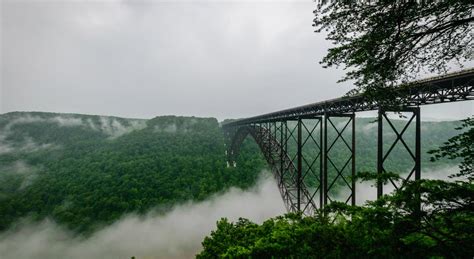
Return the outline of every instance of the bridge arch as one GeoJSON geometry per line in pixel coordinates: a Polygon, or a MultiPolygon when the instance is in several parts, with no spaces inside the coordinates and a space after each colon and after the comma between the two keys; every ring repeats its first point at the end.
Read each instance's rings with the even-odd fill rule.
{"type": "Polygon", "coordinates": [[[308,215],[312,215],[318,206],[314,201],[311,193],[306,185],[298,176],[298,168],[290,157],[281,141],[279,141],[274,131],[272,132],[271,124],[253,124],[251,125],[245,125],[234,128],[226,128],[225,133],[227,138],[228,148],[227,150],[228,162],[230,166],[236,166],[236,158],[238,157],[242,143],[248,137],[252,137],[258,145],[268,164],[276,181],[287,211],[292,212],[301,211],[308,215]]]}

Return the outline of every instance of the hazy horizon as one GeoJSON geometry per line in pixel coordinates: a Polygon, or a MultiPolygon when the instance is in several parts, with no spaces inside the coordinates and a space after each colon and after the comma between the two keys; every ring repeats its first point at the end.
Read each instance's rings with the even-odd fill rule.
{"type": "MultiPolygon", "coordinates": [[[[339,97],[352,88],[351,82],[335,83],[344,75],[344,70],[335,68],[325,69],[318,63],[331,45],[321,33],[315,33],[312,24],[316,4],[312,1],[201,1],[179,1],[175,2],[155,1],[134,2],[130,1],[23,1],[1,0],[1,51],[0,114],[15,111],[37,111],[115,116],[131,118],[150,118],[163,115],[214,117],[221,121],[228,118],[243,118],[339,97]]],[[[442,109],[423,107],[422,116],[443,119],[460,119],[474,114],[474,106],[469,103],[443,104],[442,109]]]]}

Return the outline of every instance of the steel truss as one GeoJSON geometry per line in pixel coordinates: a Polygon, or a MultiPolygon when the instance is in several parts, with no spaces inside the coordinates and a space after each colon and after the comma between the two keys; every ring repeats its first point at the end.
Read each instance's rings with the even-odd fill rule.
{"type": "Polygon", "coordinates": [[[306,204],[302,211],[309,211],[312,213],[317,207],[321,207],[323,203],[323,191],[324,187],[323,174],[323,118],[319,116],[314,117],[298,118],[299,135],[298,151],[299,157],[298,162],[301,182],[308,186],[308,194],[310,195],[304,198],[312,202],[306,204]]]}
{"type": "MultiPolygon", "coordinates": [[[[421,134],[420,130],[421,126],[420,109],[419,107],[406,107],[404,108],[388,110],[384,108],[380,108],[378,112],[378,127],[377,150],[377,173],[380,175],[387,172],[387,171],[384,165],[388,160],[389,156],[397,145],[400,142],[402,146],[408,153],[413,160],[414,164],[412,169],[405,180],[413,180],[411,179],[420,180],[421,178],[421,134]],[[408,120],[399,132],[387,115],[388,112],[409,113],[410,115],[408,120]],[[384,121],[389,125],[389,130],[395,134],[395,140],[390,145],[390,146],[386,152],[384,150],[384,133],[383,129],[384,121]],[[415,150],[408,145],[404,138],[404,135],[412,123],[415,123],[415,150]]],[[[379,181],[377,185],[377,198],[381,197],[383,194],[383,184],[379,181]]],[[[403,182],[400,186],[391,179],[390,182],[396,190],[403,187],[403,182]]]]}
{"type": "Polygon", "coordinates": [[[293,128],[287,127],[287,122],[281,122],[279,126],[276,126],[276,123],[254,124],[244,127],[239,128],[236,132],[229,149],[227,152],[228,156],[228,160],[234,163],[238,154],[239,147],[247,135],[251,135],[255,139],[266,159],[276,180],[283,200],[288,211],[294,212],[301,211],[308,215],[312,214],[317,206],[309,199],[310,195],[304,182],[301,181],[301,174],[298,170],[299,167],[296,161],[300,158],[291,157],[287,151],[289,140],[299,138],[295,135],[299,125],[293,128]],[[281,135],[286,136],[283,142],[281,140],[281,135]],[[280,133],[280,141],[275,137],[280,133]]]}
{"type": "Polygon", "coordinates": [[[239,147],[248,134],[255,139],[271,169],[279,187],[280,192],[288,211],[295,212],[300,211],[307,215],[313,215],[316,210],[335,198],[330,196],[331,190],[336,188],[335,183],[339,178],[343,180],[350,191],[349,196],[345,202],[355,203],[355,114],[332,114],[331,115],[311,117],[302,117],[295,120],[288,120],[275,122],[260,123],[239,127],[237,131],[226,133],[226,137],[234,134],[236,136],[228,138],[231,142],[227,151],[229,164],[234,164],[239,151],[239,147]],[[347,146],[350,153],[348,160],[343,167],[339,167],[335,164],[330,152],[337,142],[343,143],[347,146]],[[333,123],[334,117],[343,118],[349,119],[341,130],[333,123]],[[328,144],[328,129],[336,133],[337,137],[328,144]],[[343,134],[350,130],[350,144],[343,134]],[[350,168],[350,176],[344,175],[345,170],[350,168]],[[333,180],[330,176],[334,176],[333,180]]]}
{"type": "MultiPolygon", "coordinates": [[[[386,173],[390,154],[394,152],[396,146],[404,148],[415,163],[406,180],[421,180],[420,117],[420,106],[428,104],[474,100],[474,69],[438,77],[416,82],[400,87],[393,92],[392,98],[398,106],[394,107],[368,99],[363,95],[335,99],[226,123],[223,127],[227,143],[228,166],[235,166],[240,147],[245,138],[250,135],[255,139],[270,166],[279,188],[282,197],[288,211],[293,212],[300,211],[307,215],[312,215],[316,210],[334,200],[334,192],[337,180],[342,180],[342,185],[349,194],[343,201],[352,205],[356,205],[355,152],[355,112],[374,110],[378,111],[377,173],[381,175],[386,173]],[[399,131],[387,115],[388,112],[411,113],[406,124],[399,131]],[[333,152],[339,143],[349,153],[341,166],[334,163],[333,152]],[[387,130],[395,134],[395,139],[384,149],[384,133],[384,122],[388,125],[387,130]],[[415,122],[415,132],[414,149],[408,145],[405,134],[415,122]],[[335,118],[345,118],[346,122],[342,128],[334,123],[335,118]],[[330,133],[335,134],[335,138],[331,140],[327,137],[330,133]],[[350,138],[344,135],[350,133],[350,138]]],[[[377,197],[381,197],[385,191],[382,183],[377,183],[377,197]]],[[[397,189],[403,188],[403,181],[401,186],[391,179],[390,183],[397,189]]]]}
{"type": "MultiPolygon", "coordinates": [[[[331,189],[336,189],[335,185],[338,179],[342,179],[344,186],[348,188],[349,192],[348,197],[343,201],[347,204],[350,200],[352,206],[356,204],[356,185],[355,147],[355,114],[326,114],[325,119],[325,124],[324,165],[324,205],[326,205],[334,200],[335,195],[331,194],[331,189]],[[349,152],[349,155],[344,160],[345,162],[342,167],[335,164],[335,162],[331,157],[331,151],[337,142],[342,142],[349,152]],[[332,117],[343,118],[347,119],[342,128],[337,127],[331,119],[332,117]],[[329,144],[328,141],[328,128],[335,130],[336,136],[329,144]],[[351,130],[351,139],[349,143],[348,142],[343,135],[346,130],[351,130]],[[334,179],[331,179],[329,172],[331,167],[335,172],[334,179]],[[349,176],[344,174],[345,170],[350,172],[349,176]],[[350,124],[350,129],[347,128],[350,124]],[[349,170],[345,169],[349,167],[349,170]]],[[[341,191],[340,187],[337,191],[341,191]]]]}

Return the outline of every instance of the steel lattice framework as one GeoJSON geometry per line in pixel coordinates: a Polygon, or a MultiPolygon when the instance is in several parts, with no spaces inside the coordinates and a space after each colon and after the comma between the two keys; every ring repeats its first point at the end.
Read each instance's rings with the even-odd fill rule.
{"type": "MultiPolygon", "coordinates": [[[[309,216],[317,209],[334,200],[335,193],[342,188],[347,190],[347,196],[342,202],[354,205],[356,201],[355,166],[355,112],[378,110],[377,159],[377,171],[380,175],[387,171],[384,165],[396,146],[400,144],[413,160],[413,167],[407,179],[421,179],[420,124],[420,106],[424,105],[474,100],[474,68],[404,85],[391,92],[391,104],[376,101],[363,95],[339,98],[234,121],[223,124],[228,146],[228,163],[235,167],[240,145],[249,134],[256,140],[276,179],[283,199],[288,211],[301,211],[309,216]],[[408,120],[401,130],[396,128],[387,115],[390,112],[409,113],[408,120]],[[387,150],[384,150],[384,125],[395,134],[395,138],[387,150]],[[414,148],[411,148],[403,136],[409,130],[415,130],[414,148]],[[342,157],[343,164],[337,164],[335,155],[342,157]],[[408,126],[415,124],[414,129],[408,126]],[[339,124],[333,121],[339,119],[339,124]],[[339,186],[334,185],[339,181],[339,186]]],[[[383,195],[383,185],[377,184],[377,197],[383,195]]],[[[394,188],[403,188],[392,181],[394,188]]]]}

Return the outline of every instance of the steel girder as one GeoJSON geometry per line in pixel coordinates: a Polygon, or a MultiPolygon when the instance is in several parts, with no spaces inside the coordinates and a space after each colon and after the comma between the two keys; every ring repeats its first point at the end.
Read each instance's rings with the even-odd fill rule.
{"type": "MultiPolygon", "coordinates": [[[[269,164],[276,179],[283,199],[288,211],[300,211],[308,215],[313,214],[316,209],[325,205],[332,200],[331,191],[336,180],[342,179],[350,193],[345,202],[351,201],[352,206],[356,203],[355,188],[355,112],[373,110],[379,110],[378,121],[377,167],[378,175],[387,172],[386,165],[397,144],[403,147],[415,163],[406,180],[421,180],[420,115],[420,106],[430,104],[474,100],[474,69],[459,72],[416,82],[396,88],[391,97],[399,105],[395,107],[386,105],[369,99],[362,95],[335,99],[226,123],[222,125],[229,144],[227,151],[229,166],[235,166],[235,159],[238,154],[240,145],[247,135],[251,135],[255,139],[269,164]],[[336,166],[331,156],[331,151],[336,142],[343,143],[349,154],[342,167],[336,166]],[[386,114],[391,111],[402,113],[410,113],[409,120],[399,131],[386,114]],[[415,131],[414,148],[409,146],[404,136],[409,126],[415,122],[415,131]],[[384,122],[388,125],[387,129],[394,133],[395,139],[389,144],[388,149],[384,149],[384,122]],[[348,118],[347,122],[341,130],[332,121],[332,117],[348,118]],[[336,138],[328,143],[328,129],[335,131],[336,138]],[[351,139],[350,144],[343,134],[351,128],[351,139]],[[307,145],[312,145],[316,153],[309,153],[304,150],[307,145]],[[343,171],[349,167],[350,179],[344,175],[343,171]],[[329,173],[331,167],[336,174],[329,173]],[[331,175],[337,178],[331,180],[331,175]]],[[[384,187],[381,183],[377,183],[377,197],[383,196],[384,187]]],[[[395,189],[404,187],[391,182],[395,189]]]]}
{"type": "MultiPolygon", "coordinates": [[[[413,82],[394,89],[392,99],[402,107],[419,106],[432,104],[454,102],[474,100],[474,69],[470,69],[429,79],[413,82]]],[[[311,104],[243,119],[230,122],[223,125],[223,127],[229,127],[254,123],[263,123],[267,122],[288,120],[306,116],[320,116],[329,113],[340,114],[364,111],[376,110],[385,105],[360,93],[360,95],[339,98],[311,104]]]]}
{"type": "MultiPolygon", "coordinates": [[[[308,175],[310,168],[303,174],[303,165],[304,157],[302,152],[302,148],[308,140],[303,138],[302,132],[304,127],[302,121],[297,121],[292,125],[288,125],[288,121],[279,122],[260,124],[254,124],[240,127],[233,132],[234,137],[230,139],[230,145],[227,151],[229,163],[234,165],[238,154],[240,146],[245,138],[249,135],[253,137],[259,146],[266,160],[270,167],[278,186],[287,211],[292,212],[296,212],[300,211],[307,215],[313,215],[318,206],[314,200],[315,192],[312,186],[308,186],[304,180],[308,175]],[[291,145],[291,142],[297,145],[291,145]]],[[[230,131],[229,135],[233,134],[230,131]]]]}
{"type": "MultiPolygon", "coordinates": [[[[421,178],[421,126],[420,107],[407,107],[395,110],[388,110],[382,107],[378,111],[377,156],[377,173],[380,175],[389,172],[385,166],[389,159],[390,155],[398,145],[409,154],[409,156],[413,161],[413,166],[405,180],[400,186],[391,179],[390,180],[390,184],[396,189],[402,188],[405,181],[414,179],[419,181],[421,178]],[[387,115],[388,112],[405,113],[409,113],[408,119],[401,129],[398,129],[387,115]],[[385,121],[388,125],[389,132],[395,134],[395,139],[390,141],[389,147],[385,152],[384,147],[384,135],[388,133],[383,131],[385,121]],[[415,130],[415,138],[413,141],[414,147],[410,145],[404,137],[404,135],[409,129],[409,128],[414,122],[415,128],[411,130],[415,130]]],[[[380,180],[377,184],[377,196],[378,198],[382,196],[384,187],[380,180]]]]}
{"type": "MultiPolygon", "coordinates": [[[[335,200],[335,196],[347,195],[347,197],[341,197],[343,202],[347,204],[350,201],[351,206],[356,204],[356,181],[355,148],[355,113],[350,114],[325,114],[324,133],[325,137],[324,150],[324,205],[335,200]],[[343,144],[342,148],[348,151],[345,155],[342,165],[337,165],[334,159],[331,152],[338,142],[343,144]],[[345,118],[341,126],[337,126],[331,118],[345,118]],[[328,142],[328,129],[333,130],[336,134],[334,138],[328,142]],[[341,179],[344,188],[336,188],[335,184],[337,183],[338,179],[341,179]],[[344,134],[345,132],[350,130],[350,139],[349,143],[344,134]],[[345,189],[350,191],[345,194],[341,194],[341,190],[345,189]],[[333,188],[336,193],[330,193],[333,188]],[[334,173],[330,174],[330,167],[334,173]]],[[[337,150],[338,154],[343,154],[342,150],[337,150]]]]}
{"type": "Polygon", "coordinates": [[[343,202],[355,204],[355,114],[327,114],[326,116],[308,117],[282,121],[253,124],[225,129],[229,145],[227,150],[229,165],[234,165],[239,152],[240,146],[248,135],[252,136],[259,146],[277,182],[282,197],[288,212],[302,211],[305,215],[313,215],[317,209],[336,199],[331,192],[335,190],[335,184],[338,179],[347,183],[341,189],[349,190],[348,199],[344,198],[343,202]],[[338,168],[333,157],[335,150],[333,149],[336,143],[343,143],[348,149],[350,154],[346,163],[338,168]],[[333,121],[335,117],[348,119],[342,128],[336,126],[333,121]],[[337,135],[328,143],[328,130],[337,135]],[[348,137],[343,135],[346,131],[350,133],[350,145],[348,141],[348,137]],[[350,174],[346,175],[349,169],[350,174]]]}

